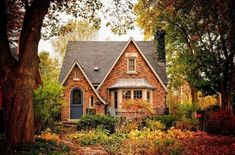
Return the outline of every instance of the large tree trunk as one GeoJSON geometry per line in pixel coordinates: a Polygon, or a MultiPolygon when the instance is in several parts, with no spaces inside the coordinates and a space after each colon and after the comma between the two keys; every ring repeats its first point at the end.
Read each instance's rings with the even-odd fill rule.
{"type": "MultiPolygon", "coordinates": [[[[10,77],[14,77],[11,75],[13,75],[14,69],[16,65],[16,61],[14,59],[11,54],[10,49],[9,43],[7,35],[7,23],[6,16],[7,18],[6,9],[6,4],[5,0],[1,0],[3,1],[0,1],[0,55],[1,53],[0,60],[0,85],[2,93],[2,97],[3,105],[4,109],[6,109],[6,103],[11,102],[14,92],[12,91],[14,86],[14,81],[10,80],[9,76],[10,77]]],[[[4,113],[4,121],[7,118],[6,113],[4,113]]],[[[6,127],[6,120],[5,122],[5,129],[6,127]]],[[[3,111],[6,112],[6,111],[7,110],[3,111]]]]}
{"type": "Polygon", "coordinates": [[[8,145],[14,146],[20,143],[30,143],[34,142],[33,112],[32,101],[34,88],[35,84],[36,74],[38,68],[39,60],[37,53],[38,49],[38,45],[41,35],[41,28],[43,20],[49,8],[50,0],[34,0],[31,5],[27,7],[25,15],[19,43],[19,61],[16,68],[14,72],[14,76],[8,76],[7,80],[14,83],[12,87],[7,87],[6,82],[2,84],[9,89],[4,93],[5,105],[5,110],[6,134],[8,145]]]}

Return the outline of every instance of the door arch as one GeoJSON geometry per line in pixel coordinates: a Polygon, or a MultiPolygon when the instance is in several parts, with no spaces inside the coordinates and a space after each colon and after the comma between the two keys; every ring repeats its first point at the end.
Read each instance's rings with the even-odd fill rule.
{"type": "Polygon", "coordinates": [[[71,91],[70,96],[70,119],[78,119],[82,117],[83,113],[83,91],[79,88],[75,88],[71,91]]]}

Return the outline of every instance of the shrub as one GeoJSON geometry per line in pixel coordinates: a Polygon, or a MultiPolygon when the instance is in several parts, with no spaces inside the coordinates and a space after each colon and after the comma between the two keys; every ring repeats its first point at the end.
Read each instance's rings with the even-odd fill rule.
{"type": "Polygon", "coordinates": [[[166,127],[164,124],[159,121],[158,121],[147,119],[146,122],[146,127],[153,131],[158,130],[164,130],[166,127]]]}
{"type": "Polygon", "coordinates": [[[139,128],[139,123],[136,121],[132,121],[130,122],[128,121],[122,124],[119,124],[117,128],[117,132],[123,133],[127,133],[131,132],[131,131],[139,128]]]}
{"type": "Polygon", "coordinates": [[[216,134],[231,135],[235,135],[235,116],[232,115],[228,112],[224,110],[223,110],[216,112],[217,111],[213,111],[207,112],[205,114],[205,119],[203,125],[204,123],[204,130],[209,133],[216,134]]]}
{"type": "Polygon", "coordinates": [[[62,106],[62,101],[63,101],[61,96],[62,92],[62,88],[58,82],[49,81],[45,81],[44,85],[39,87],[34,93],[33,103],[35,123],[35,129],[36,133],[38,133],[47,128],[52,128],[54,127],[54,123],[60,119],[60,110],[62,106]]]}
{"type": "Polygon", "coordinates": [[[128,137],[124,134],[114,133],[115,134],[111,134],[108,139],[102,139],[100,142],[100,143],[110,155],[118,154],[116,153],[119,152],[122,147],[124,140],[128,137]]]}
{"type": "Polygon", "coordinates": [[[197,111],[198,108],[197,105],[189,103],[185,103],[183,104],[179,104],[178,109],[179,110],[177,114],[180,119],[185,118],[191,118],[189,119],[193,118],[193,114],[197,111]]]}
{"type": "Polygon", "coordinates": [[[82,117],[79,121],[77,125],[77,129],[78,131],[85,130],[92,130],[97,128],[98,127],[102,128],[103,129],[109,130],[110,133],[114,133],[115,131],[116,124],[118,121],[118,119],[114,117],[105,115],[86,115],[82,117]]]}
{"type": "Polygon", "coordinates": [[[104,130],[100,128],[98,128],[95,130],[85,131],[81,131],[75,134],[70,136],[70,138],[75,139],[73,140],[78,140],[81,145],[83,146],[87,146],[96,144],[102,141],[106,141],[108,138],[109,132],[108,130],[104,130]]]}
{"type": "Polygon", "coordinates": [[[169,128],[173,126],[177,119],[175,116],[171,115],[156,115],[154,116],[149,117],[146,119],[156,120],[154,121],[159,121],[167,127],[165,128],[169,128]]]}
{"type": "Polygon", "coordinates": [[[147,102],[142,100],[128,100],[127,102],[123,103],[123,109],[134,111],[138,113],[140,112],[141,113],[145,115],[148,115],[153,114],[153,109],[151,105],[147,102]]]}
{"type": "Polygon", "coordinates": [[[58,143],[57,141],[43,139],[41,138],[36,138],[34,144],[26,144],[28,143],[22,144],[17,145],[19,146],[13,147],[4,147],[0,145],[0,154],[5,155],[43,155],[47,155],[45,154],[51,155],[55,155],[68,154],[70,150],[70,148],[66,145],[62,143],[58,143]]]}
{"type": "Polygon", "coordinates": [[[175,127],[179,129],[183,129],[184,131],[184,129],[193,131],[197,131],[199,122],[197,119],[191,118],[182,118],[181,120],[177,121],[176,120],[176,124],[175,127]]]}

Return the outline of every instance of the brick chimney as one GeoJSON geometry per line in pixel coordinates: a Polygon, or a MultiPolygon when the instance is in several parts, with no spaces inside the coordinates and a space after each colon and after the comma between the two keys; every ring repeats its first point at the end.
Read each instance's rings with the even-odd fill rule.
{"type": "Polygon", "coordinates": [[[154,38],[156,42],[156,53],[158,61],[162,62],[166,62],[166,58],[165,45],[165,32],[162,28],[158,27],[154,35],[154,38]]]}

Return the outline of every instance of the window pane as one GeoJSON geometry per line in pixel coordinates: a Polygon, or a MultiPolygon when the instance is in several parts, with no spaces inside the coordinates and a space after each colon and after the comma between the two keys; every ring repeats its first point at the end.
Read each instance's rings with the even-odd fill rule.
{"type": "Polygon", "coordinates": [[[150,91],[147,91],[147,102],[150,103],[150,91]]]}
{"type": "Polygon", "coordinates": [[[135,90],[134,93],[134,99],[142,99],[142,90],[135,90]]]}
{"type": "Polygon", "coordinates": [[[123,93],[123,99],[127,99],[125,100],[131,99],[131,91],[129,90],[124,90],[123,93]]]}
{"type": "Polygon", "coordinates": [[[127,59],[129,60],[128,64],[129,66],[128,67],[128,71],[135,71],[135,58],[131,58],[127,59]]]}
{"type": "Polygon", "coordinates": [[[94,98],[95,97],[91,96],[90,101],[90,106],[92,107],[94,103],[94,98]]]}
{"type": "Polygon", "coordinates": [[[73,104],[81,104],[81,91],[79,90],[75,90],[73,93],[73,104]]]}
{"type": "Polygon", "coordinates": [[[114,93],[114,106],[117,110],[118,106],[118,95],[116,90],[114,93]]]}

